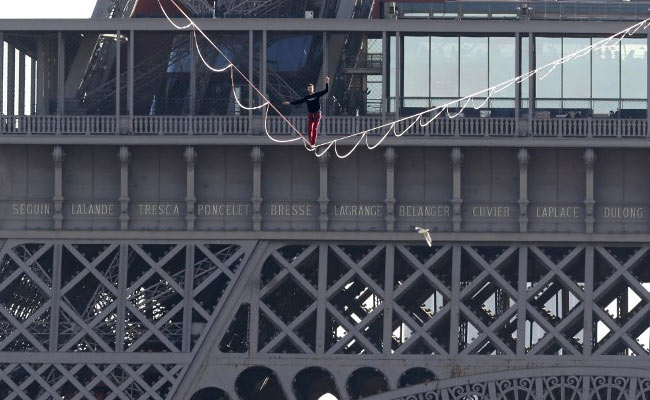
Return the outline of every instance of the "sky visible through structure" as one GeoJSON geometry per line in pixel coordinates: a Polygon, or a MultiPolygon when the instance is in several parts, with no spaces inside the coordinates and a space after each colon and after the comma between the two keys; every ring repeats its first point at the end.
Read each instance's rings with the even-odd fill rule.
{"type": "MultiPolygon", "coordinates": [[[[0,0],[0,19],[42,18],[90,18],[92,14],[97,0],[0,0]]],[[[3,108],[0,113],[7,113],[6,106],[7,102],[6,91],[6,75],[2,83],[3,108]]],[[[30,82],[26,82],[26,103],[30,105],[30,82]]],[[[4,71],[7,67],[6,63],[7,59],[6,55],[7,49],[6,44],[4,42],[1,50],[5,52],[4,63],[4,71]]],[[[27,77],[31,72],[31,64],[27,63],[26,67],[27,77]]]]}
{"type": "Polygon", "coordinates": [[[0,18],[5,19],[28,18],[89,18],[92,14],[96,0],[0,0],[0,18]]]}

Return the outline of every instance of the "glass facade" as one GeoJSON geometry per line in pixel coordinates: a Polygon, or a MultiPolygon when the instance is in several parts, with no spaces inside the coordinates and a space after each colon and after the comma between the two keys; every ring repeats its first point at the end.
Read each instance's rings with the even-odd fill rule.
{"type": "Polygon", "coordinates": [[[572,113],[579,112],[588,116],[608,116],[641,117],[640,113],[646,108],[647,86],[647,39],[627,38],[619,42],[612,40],[607,43],[600,38],[553,37],[536,37],[537,67],[542,69],[536,78],[536,109],[548,109],[558,113],[572,113]],[[553,65],[554,61],[562,57],[567,57],[581,49],[601,43],[592,52],[578,58],[573,59],[561,65],[553,65]]]}
{"type": "MultiPolygon", "coordinates": [[[[515,37],[432,36],[405,36],[403,54],[403,106],[407,108],[427,108],[481,91],[489,87],[513,78],[515,74],[515,37]]],[[[515,90],[514,86],[494,94],[486,107],[493,108],[514,108],[515,90]]],[[[486,92],[477,96],[477,100],[486,96],[486,92]]]]}
{"type": "MultiPolygon", "coordinates": [[[[588,117],[610,116],[628,118],[645,118],[647,91],[647,43],[645,38],[626,38],[620,41],[610,40],[592,52],[560,64],[555,62],[604,39],[595,37],[541,37],[535,37],[535,66],[540,72],[532,78],[535,91],[534,108],[550,115],[588,117]]],[[[516,55],[516,42],[514,37],[434,36],[410,36],[403,36],[402,65],[402,108],[409,109],[427,108],[477,93],[475,104],[479,104],[484,96],[480,91],[515,77],[516,55]]],[[[488,109],[514,109],[517,88],[513,85],[492,95],[491,100],[484,106],[488,109]]],[[[528,37],[521,37],[521,73],[529,72],[530,42],[528,37]]],[[[395,97],[395,37],[390,41],[391,61],[390,68],[391,78],[390,91],[391,97],[395,97]]],[[[527,110],[529,98],[529,81],[521,83],[521,107],[527,110]]]]}

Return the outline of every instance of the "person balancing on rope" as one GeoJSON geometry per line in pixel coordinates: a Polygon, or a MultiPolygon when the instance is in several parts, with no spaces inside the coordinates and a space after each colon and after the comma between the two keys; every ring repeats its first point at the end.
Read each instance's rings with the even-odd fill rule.
{"type": "Polygon", "coordinates": [[[311,83],[307,85],[307,89],[308,95],[300,99],[289,102],[290,101],[285,101],[281,104],[288,105],[295,105],[303,103],[307,103],[308,115],[308,135],[310,144],[314,147],[318,133],[318,128],[321,118],[321,111],[320,98],[328,92],[330,79],[326,76],[325,81],[325,89],[318,92],[314,92],[314,85],[311,83]]]}

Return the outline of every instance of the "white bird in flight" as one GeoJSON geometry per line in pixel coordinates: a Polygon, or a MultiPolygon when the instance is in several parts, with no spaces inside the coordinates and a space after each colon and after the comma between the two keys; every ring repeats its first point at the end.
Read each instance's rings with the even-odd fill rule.
{"type": "Polygon", "coordinates": [[[432,245],[432,240],[429,231],[429,229],[418,227],[416,225],[415,230],[416,232],[423,235],[429,247],[433,246],[432,245]]]}

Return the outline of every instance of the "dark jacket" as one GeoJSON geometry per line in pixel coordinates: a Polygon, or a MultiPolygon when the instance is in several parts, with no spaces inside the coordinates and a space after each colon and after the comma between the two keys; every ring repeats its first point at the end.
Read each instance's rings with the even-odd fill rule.
{"type": "Polygon", "coordinates": [[[295,105],[307,102],[308,113],[313,113],[320,112],[321,110],[320,102],[320,98],[328,92],[329,86],[327,83],[323,91],[317,92],[306,96],[301,99],[290,102],[290,104],[295,105]]]}

